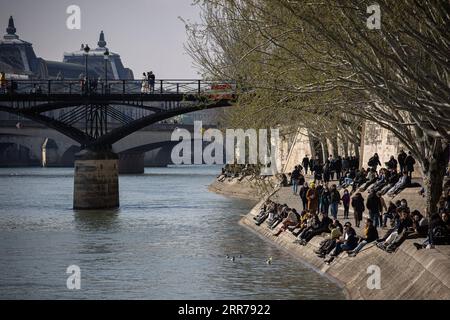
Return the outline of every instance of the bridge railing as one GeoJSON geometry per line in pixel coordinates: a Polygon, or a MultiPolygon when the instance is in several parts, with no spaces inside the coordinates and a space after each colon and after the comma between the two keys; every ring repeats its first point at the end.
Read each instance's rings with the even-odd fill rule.
{"type": "Polygon", "coordinates": [[[236,87],[234,83],[228,81],[186,80],[156,79],[153,83],[146,80],[98,80],[90,79],[86,81],[84,80],[8,80],[5,85],[0,89],[0,94],[10,94],[51,95],[55,94],[62,95],[87,95],[136,94],[195,94],[226,98],[234,94],[236,87]]]}

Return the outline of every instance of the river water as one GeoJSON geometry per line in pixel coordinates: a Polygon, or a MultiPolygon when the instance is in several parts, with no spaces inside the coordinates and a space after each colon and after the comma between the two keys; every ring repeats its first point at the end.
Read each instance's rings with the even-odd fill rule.
{"type": "Polygon", "coordinates": [[[335,284],[305,267],[297,260],[238,224],[241,215],[246,214],[252,206],[252,202],[229,198],[206,191],[208,184],[212,182],[219,168],[212,166],[189,167],[147,168],[144,175],[120,175],[120,209],[112,211],[78,212],[72,210],[73,168],[0,168],[0,299],[343,299],[343,294],[335,284]],[[78,265],[81,271],[80,290],[68,290],[66,283],[69,276],[66,272],[69,265],[78,265]],[[226,259],[226,254],[237,257],[234,262],[226,259]],[[270,255],[274,259],[271,265],[264,263],[270,255]]]}

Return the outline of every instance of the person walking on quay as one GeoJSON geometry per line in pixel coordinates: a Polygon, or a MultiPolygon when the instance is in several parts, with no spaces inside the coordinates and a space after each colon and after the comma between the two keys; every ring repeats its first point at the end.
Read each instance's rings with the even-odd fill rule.
{"type": "Polygon", "coordinates": [[[349,212],[350,200],[350,195],[348,190],[346,189],[344,189],[343,194],[341,198],[342,204],[343,202],[344,210],[344,219],[348,219],[349,212]]]}
{"type": "Polygon", "coordinates": [[[319,212],[324,213],[326,213],[328,215],[330,203],[330,192],[327,184],[325,184],[322,188],[320,184],[317,188],[317,191],[319,199],[319,212]]]}
{"type": "Polygon", "coordinates": [[[415,160],[412,156],[411,152],[409,150],[408,155],[405,159],[405,169],[408,174],[409,178],[412,178],[412,173],[414,170],[414,165],[416,161],[415,160]]]}
{"type": "Polygon", "coordinates": [[[321,162],[320,161],[319,157],[315,157],[317,158],[314,161],[314,166],[312,169],[314,172],[314,181],[315,183],[317,179],[318,182],[321,182],[323,178],[323,166],[321,162]]]}
{"type": "Polygon", "coordinates": [[[369,159],[368,164],[369,168],[370,167],[376,171],[378,165],[381,166],[381,161],[380,163],[379,157],[377,153],[376,153],[369,159]]]}
{"type": "Polygon", "coordinates": [[[302,163],[304,170],[306,176],[308,173],[308,169],[310,161],[310,158],[309,160],[308,155],[305,155],[305,156],[302,161],[302,163]]]}
{"type": "Polygon", "coordinates": [[[405,170],[405,160],[407,156],[407,154],[403,151],[405,150],[401,150],[397,158],[400,169],[400,174],[402,174],[405,170]]]}
{"type": "Polygon", "coordinates": [[[318,207],[318,196],[317,191],[315,185],[315,183],[311,183],[310,186],[309,190],[307,192],[306,196],[308,203],[308,209],[311,215],[317,213],[318,207]]]}
{"type": "Polygon", "coordinates": [[[371,190],[366,202],[366,206],[369,211],[369,216],[372,221],[374,221],[374,224],[376,228],[379,226],[381,206],[381,201],[377,194],[375,190],[371,190]]]}
{"type": "Polygon", "coordinates": [[[330,194],[330,198],[331,214],[334,220],[335,219],[336,220],[337,219],[338,209],[339,204],[341,200],[340,194],[335,183],[331,187],[330,194]]]}
{"type": "Polygon", "coordinates": [[[298,166],[295,166],[295,167],[291,174],[291,180],[293,192],[294,195],[298,194],[297,193],[298,185],[300,174],[300,172],[298,166]]]}
{"type": "Polygon", "coordinates": [[[389,161],[385,163],[387,169],[395,171],[397,171],[397,166],[398,162],[397,161],[392,154],[389,161]]]}
{"type": "Polygon", "coordinates": [[[361,222],[363,216],[363,212],[365,211],[364,199],[361,194],[361,193],[357,192],[352,198],[351,204],[353,208],[354,212],[355,227],[359,227],[360,225],[360,220],[361,222]]]}
{"type": "Polygon", "coordinates": [[[384,212],[387,212],[387,208],[388,209],[385,201],[380,191],[378,191],[377,194],[380,200],[381,206],[379,217],[379,226],[382,227],[383,225],[383,216],[384,212]]]}
{"type": "Polygon", "coordinates": [[[306,182],[300,187],[299,191],[299,195],[301,199],[303,207],[303,210],[305,210],[308,208],[308,204],[307,193],[309,189],[308,183],[306,182]]]}
{"type": "Polygon", "coordinates": [[[151,71],[147,73],[148,80],[150,92],[153,93],[154,93],[155,81],[155,76],[153,72],[154,71],[151,71]]]}
{"type": "Polygon", "coordinates": [[[1,72],[0,75],[0,93],[4,94],[5,92],[6,94],[6,90],[7,84],[6,76],[5,72],[1,72]]]}
{"type": "Polygon", "coordinates": [[[314,170],[315,162],[313,158],[311,157],[309,161],[309,167],[312,175],[313,173],[314,175],[314,170]]]}

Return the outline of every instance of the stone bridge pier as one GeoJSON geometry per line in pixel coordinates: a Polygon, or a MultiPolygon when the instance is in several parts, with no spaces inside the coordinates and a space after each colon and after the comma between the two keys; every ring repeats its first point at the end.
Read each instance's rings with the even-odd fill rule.
{"type": "Polygon", "coordinates": [[[75,158],[74,181],[74,185],[73,208],[82,210],[91,209],[113,209],[119,207],[119,179],[118,181],[119,172],[118,155],[114,153],[108,148],[101,150],[92,150],[86,149],[76,154],[75,158]]]}

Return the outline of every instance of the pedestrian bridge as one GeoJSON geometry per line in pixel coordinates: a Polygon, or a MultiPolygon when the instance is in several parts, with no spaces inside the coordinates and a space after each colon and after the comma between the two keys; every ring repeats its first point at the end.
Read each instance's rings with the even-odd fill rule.
{"type": "Polygon", "coordinates": [[[18,115],[42,124],[59,132],[78,142],[84,148],[93,148],[111,145],[130,134],[147,126],[179,115],[196,111],[231,106],[236,98],[236,87],[233,83],[224,81],[184,80],[156,80],[155,84],[150,93],[141,93],[142,81],[130,80],[92,81],[56,80],[14,80],[9,82],[7,88],[0,96],[0,111],[6,112],[18,115]],[[124,109],[140,110],[131,116],[124,109]],[[118,124],[113,128],[107,124],[112,121],[118,124]],[[56,117],[55,110],[65,110],[56,117]],[[177,102],[169,106],[160,102],[177,102]]]}
{"type": "MultiPolygon", "coordinates": [[[[77,155],[75,163],[74,208],[83,209],[115,208],[119,206],[118,169],[118,155],[112,152],[112,145],[132,134],[148,126],[182,114],[198,111],[231,106],[235,103],[237,97],[236,84],[227,81],[189,80],[157,80],[150,86],[150,90],[142,90],[148,83],[136,80],[113,80],[99,81],[91,79],[87,81],[81,80],[9,80],[6,86],[1,88],[0,97],[0,111],[24,117],[55,130],[80,144],[82,151],[77,155]],[[169,104],[160,102],[174,102],[169,104]]],[[[153,148],[154,144],[146,147],[153,148]]]]}

